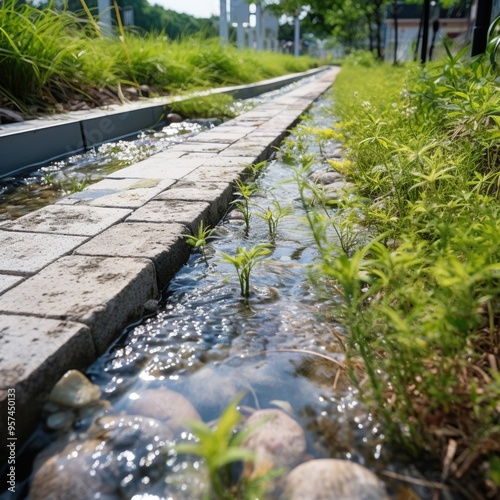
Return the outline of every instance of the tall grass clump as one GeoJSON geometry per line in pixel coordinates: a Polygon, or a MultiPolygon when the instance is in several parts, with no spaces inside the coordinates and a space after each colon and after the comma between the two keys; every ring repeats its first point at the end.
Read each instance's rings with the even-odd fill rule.
{"type": "MultiPolygon", "coordinates": [[[[388,438],[420,457],[427,456],[435,459],[440,480],[472,498],[492,498],[500,492],[500,356],[500,212],[499,193],[500,159],[500,104],[499,73],[491,53],[471,60],[462,52],[454,55],[449,48],[446,60],[425,66],[391,67],[387,65],[345,64],[335,84],[332,111],[341,121],[332,127],[347,149],[343,163],[330,158],[325,159],[356,185],[356,193],[346,194],[335,211],[341,215],[342,206],[360,200],[356,207],[357,218],[350,217],[351,232],[362,232],[366,240],[346,249],[327,235],[325,225],[317,222],[330,206],[321,203],[308,218],[322,257],[318,267],[318,280],[324,289],[341,293],[342,305],[337,312],[349,330],[349,357],[364,362],[365,379],[354,378],[361,392],[385,424],[388,438]]],[[[436,478],[436,469],[430,460],[421,472],[428,480],[436,478]]]]}
{"type": "Polygon", "coordinates": [[[223,46],[218,39],[209,39],[203,34],[171,40],[163,33],[142,33],[136,28],[125,29],[119,22],[113,36],[103,36],[93,14],[87,9],[77,13],[57,10],[52,3],[43,9],[10,0],[6,0],[0,4],[0,100],[6,105],[31,113],[54,109],[74,98],[99,105],[102,95],[109,92],[120,98],[122,86],[138,86],[145,84],[151,87],[153,93],[166,94],[189,90],[212,88],[216,86],[250,83],[266,78],[316,67],[318,62],[308,57],[295,58],[287,55],[241,51],[232,46],[223,46]]]}
{"type": "Polygon", "coordinates": [[[18,4],[12,0],[6,0],[0,4],[0,74],[2,75],[0,83],[0,93],[20,108],[38,104],[43,100],[53,103],[65,95],[66,91],[79,85],[77,81],[80,74],[79,54],[82,49],[81,40],[77,34],[79,30],[79,22],[77,17],[67,12],[58,13],[50,8],[40,10],[26,4],[18,4]]]}

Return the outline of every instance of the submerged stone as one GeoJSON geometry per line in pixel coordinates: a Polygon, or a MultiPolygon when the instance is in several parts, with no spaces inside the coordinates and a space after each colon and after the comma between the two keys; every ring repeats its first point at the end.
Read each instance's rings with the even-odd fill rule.
{"type": "Polygon", "coordinates": [[[136,399],[130,399],[126,406],[126,410],[132,413],[149,417],[159,420],[166,423],[173,428],[183,427],[191,420],[201,420],[199,413],[191,403],[181,394],[166,388],[159,388],[157,389],[148,389],[138,394],[136,399]]]}
{"type": "Polygon", "coordinates": [[[241,444],[255,453],[255,461],[246,463],[244,473],[248,477],[257,477],[273,469],[292,466],[299,462],[306,450],[306,440],[304,430],[297,422],[283,411],[274,409],[258,410],[250,416],[245,424],[245,428],[253,428],[247,438],[241,444]]]}
{"type": "Polygon", "coordinates": [[[69,429],[73,424],[75,419],[75,415],[73,411],[67,410],[65,411],[60,411],[53,413],[46,418],[46,423],[47,427],[54,430],[58,430],[69,429]]]}
{"type": "Polygon", "coordinates": [[[104,443],[98,439],[68,444],[59,452],[49,457],[36,468],[30,489],[29,496],[30,500],[65,500],[69,498],[73,500],[85,500],[93,498],[108,500],[116,500],[120,498],[108,474],[104,474],[102,469],[92,473],[94,462],[104,455],[104,443]]]}
{"type": "Polygon", "coordinates": [[[342,175],[336,172],[329,171],[325,170],[317,170],[310,175],[311,179],[320,184],[326,185],[331,184],[335,182],[342,181],[342,175]]]}
{"type": "Polygon", "coordinates": [[[101,393],[99,387],[91,382],[87,377],[77,370],[69,370],[56,384],[49,395],[48,400],[53,403],[69,407],[82,407],[99,400],[101,393]]]}
{"type": "Polygon", "coordinates": [[[285,477],[283,491],[280,500],[328,500],[387,500],[387,496],[384,487],[375,475],[365,467],[347,460],[333,459],[318,459],[306,462],[296,467],[285,477]]]}
{"type": "Polygon", "coordinates": [[[80,500],[96,498],[108,500],[131,498],[134,494],[145,491],[154,484],[153,493],[163,494],[165,488],[162,481],[166,472],[165,461],[172,444],[172,431],[164,424],[153,419],[137,416],[117,415],[100,417],[86,434],[76,435],[72,434],[61,439],[42,452],[35,461],[34,474],[30,490],[30,500],[65,500],[69,499],[80,500]]]}

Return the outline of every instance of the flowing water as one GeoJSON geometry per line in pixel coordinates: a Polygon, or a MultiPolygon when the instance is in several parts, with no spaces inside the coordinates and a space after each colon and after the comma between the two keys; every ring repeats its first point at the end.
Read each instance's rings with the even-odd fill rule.
{"type": "MultiPolygon", "coordinates": [[[[357,393],[342,367],[344,329],[330,315],[340,297],[320,295],[307,277],[317,256],[314,240],[304,220],[305,214],[291,170],[278,154],[255,180],[257,190],[252,198],[250,229],[246,231],[243,221],[230,211],[217,227],[203,255],[195,252],[163,293],[159,310],[126,329],[116,343],[87,370],[86,375],[101,388],[104,403],[97,414],[120,415],[120,422],[96,424],[94,419],[80,416],[70,431],[50,431],[42,421],[24,453],[30,456],[56,439],[45,453],[84,458],[63,470],[50,469],[35,479],[31,492],[37,499],[46,497],[43,488],[74,493],[75,498],[100,498],[155,499],[170,498],[194,500],[202,497],[206,485],[202,462],[176,452],[174,446],[180,439],[194,439],[187,431],[176,434],[146,419],[151,401],[141,402],[144,394],[158,397],[167,389],[182,395],[190,402],[204,422],[214,422],[229,403],[241,393],[240,412],[246,416],[257,409],[280,408],[288,412],[303,428],[307,441],[307,448],[302,460],[318,457],[342,458],[358,462],[376,473],[394,498],[429,498],[424,488],[412,491],[387,478],[383,471],[407,472],[412,470],[409,460],[384,444],[383,429],[358,400],[357,393]],[[249,300],[242,299],[234,267],[222,257],[222,253],[233,255],[237,246],[249,248],[256,244],[269,242],[268,224],[255,214],[264,212],[276,200],[293,211],[281,220],[271,254],[253,270],[249,300]],[[79,487],[86,493],[79,496],[79,487]]],[[[321,127],[331,123],[330,100],[325,98],[319,101],[306,119],[307,125],[321,127]]],[[[309,152],[317,154],[317,145],[312,141],[307,146],[309,152]]],[[[172,404],[184,416],[183,402],[172,404]]],[[[26,479],[23,494],[31,487],[26,479]]]]}

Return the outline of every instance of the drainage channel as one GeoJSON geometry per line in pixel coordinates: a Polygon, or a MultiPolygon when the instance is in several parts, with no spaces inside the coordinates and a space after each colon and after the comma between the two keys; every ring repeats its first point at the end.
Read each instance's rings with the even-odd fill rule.
{"type": "MultiPolygon", "coordinates": [[[[0,221],[13,220],[34,210],[56,202],[63,197],[80,191],[110,174],[132,164],[164,151],[176,144],[183,142],[202,132],[221,124],[222,120],[218,118],[192,119],[187,118],[181,122],[164,123],[158,127],[147,129],[127,139],[112,141],[96,146],[85,152],[71,156],[63,160],[55,161],[21,175],[0,179],[0,221]]],[[[263,104],[313,80],[319,74],[315,72],[312,76],[308,73],[299,80],[292,78],[293,82],[255,96],[237,100],[227,106],[227,114],[237,116],[251,109],[255,106],[263,104]]],[[[266,90],[270,84],[260,84],[252,90],[251,94],[256,94],[258,90],[266,90]]]]}
{"type": "MultiPolygon", "coordinates": [[[[0,319],[2,341],[0,411],[6,416],[15,395],[15,433],[17,446],[31,434],[39,418],[42,405],[55,382],[68,370],[85,368],[104,352],[125,326],[141,316],[148,301],[155,298],[187,260],[190,254],[183,234],[197,229],[200,223],[216,225],[232,200],[235,180],[244,176],[248,166],[269,158],[273,150],[312,102],[331,86],[338,69],[330,69],[313,81],[237,117],[152,157],[113,173],[87,190],[19,218],[0,225],[0,293],[0,319]]],[[[3,418],[0,424],[0,435],[7,436],[12,429],[3,418]]],[[[7,450],[1,449],[3,462],[7,450]]]]}
{"type": "Polygon", "coordinates": [[[248,85],[227,87],[200,92],[185,96],[154,98],[143,101],[109,106],[105,109],[97,109],[86,111],[80,111],[18,123],[0,126],[0,177],[17,175],[46,163],[84,152],[107,142],[132,136],[140,131],[162,123],[172,102],[210,94],[228,94],[237,99],[248,99],[298,81],[308,76],[321,73],[325,68],[317,68],[301,73],[287,75],[248,85]]]}
{"type": "MultiPolygon", "coordinates": [[[[239,408],[244,423],[238,427],[252,430],[245,443],[255,454],[254,461],[247,460],[242,469],[235,467],[222,492],[214,492],[213,498],[263,498],[247,491],[253,477],[269,485],[265,498],[295,499],[332,498],[384,500],[390,498],[426,498],[425,488],[410,488],[386,476],[415,477],[416,460],[399,452],[385,441],[383,425],[362,405],[343,365],[344,328],[332,318],[332,303],[340,299],[333,289],[324,294],[308,280],[308,272],[318,255],[312,234],[304,222],[306,211],[288,156],[315,158],[310,178],[323,178],[326,191],[333,189],[333,183],[326,180],[324,155],[339,155],[338,143],[332,141],[321,149],[314,138],[302,138],[299,152],[293,130],[290,142],[246,184],[252,189],[250,223],[247,227],[238,210],[230,211],[217,226],[203,252],[194,252],[166,289],[157,309],[129,328],[85,371],[92,383],[74,372],[59,382],[44,410],[43,419],[26,455],[33,456],[42,448],[25,491],[32,500],[51,498],[163,499],[170,498],[191,500],[206,498],[211,486],[204,469],[206,463],[196,455],[179,452],[179,443],[194,445],[198,442],[185,426],[189,419],[212,430],[229,403],[240,397],[239,408]],[[233,255],[237,247],[253,248],[265,242],[270,253],[253,270],[250,298],[242,300],[233,264],[222,255],[233,255]],[[265,213],[284,214],[274,232],[268,226],[265,213]],[[275,482],[265,474],[271,467],[291,470],[275,482]],[[78,385],[80,395],[75,401],[73,386],[78,385]],[[88,403],[82,407],[83,393],[88,403]]],[[[331,123],[330,98],[319,98],[305,118],[304,126],[326,129],[331,123]]]]}

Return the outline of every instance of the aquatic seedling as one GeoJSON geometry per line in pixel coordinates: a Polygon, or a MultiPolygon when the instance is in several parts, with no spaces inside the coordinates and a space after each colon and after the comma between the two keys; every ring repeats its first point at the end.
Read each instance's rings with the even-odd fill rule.
{"type": "Polygon", "coordinates": [[[268,225],[270,238],[273,243],[275,239],[277,234],[278,225],[280,220],[293,212],[293,208],[290,206],[282,207],[278,201],[274,200],[264,213],[256,213],[257,216],[266,221],[268,225]]]}
{"type": "Polygon", "coordinates": [[[211,490],[208,498],[225,499],[231,499],[236,498],[231,491],[231,484],[229,467],[231,463],[254,459],[254,453],[240,446],[247,433],[234,434],[235,429],[241,419],[241,414],[236,409],[244,394],[240,394],[236,399],[229,404],[220,416],[217,426],[213,429],[203,422],[191,421],[188,426],[197,439],[198,443],[182,443],[175,447],[178,453],[192,454],[203,458],[207,467],[211,490]]]}
{"type": "Polygon", "coordinates": [[[207,261],[205,250],[206,244],[207,246],[207,241],[214,231],[214,228],[210,228],[209,226],[205,226],[203,221],[201,221],[196,234],[184,234],[187,244],[191,246],[196,249],[199,249],[205,261],[207,261]]]}
{"type": "Polygon", "coordinates": [[[248,171],[249,170],[252,175],[254,177],[258,175],[263,169],[263,168],[267,166],[268,162],[269,161],[265,160],[254,164],[244,164],[244,165],[248,171]]]}
{"type": "Polygon", "coordinates": [[[252,186],[244,183],[238,179],[235,181],[238,189],[235,194],[240,197],[236,200],[232,202],[236,207],[243,215],[245,223],[245,231],[249,232],[251,214],[250,209],[250,199],[251,195],[255,192],[255,188],[252,186]]]}
{"type": "Polygon", "coordinates": [[[237,247],[235,255],[229,255],[221,252],[224,259],[234,265],[240,282],[241,294],[243,297],[248,298],[250,291],[250,277],[252,269],[259,262],[261,262],[263,257],[271,253],[270,244],[262,243],[253,247],[248,250],[242,247],[237,247]]]}

